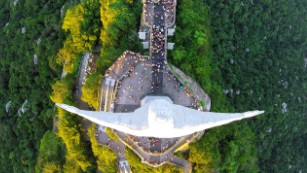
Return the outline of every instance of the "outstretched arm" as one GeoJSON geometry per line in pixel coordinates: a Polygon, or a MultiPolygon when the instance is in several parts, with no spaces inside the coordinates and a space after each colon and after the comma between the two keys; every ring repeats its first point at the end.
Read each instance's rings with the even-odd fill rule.
{"type": "Polygon", "coordinates": [[[133,130],[137,130],[138,127],[133,125],[131,122],[131,118],[133,119],[135,116],[131,113],[121,113],[103,112],[89,111],[85,110],[81,110],[75,107],[64,104],[62,104],[56,103],[57,106],[71,113],[77,114],[78,115],[93,122],[103,126],[122,131],[126,130],[129,131],[133,130]]]}
{"type": "Polygon", "coordinates": [[[264,113],[264,111],[257,111],[259,110],[240,113],[224,113],[204,112],[198,111],[194,109],[190,109],[182,106],[176,105],[174,105],[174,107],[177,112],[176,114],[178,118],[174,119],[177,121],[176,126],[176,128],[182,128],[192,132],[200,131],[218,126],[224,125],[229,123],[247,118],[253,117],[264,113]]]}
{"type": "Polygon", "coordinates": [[[242,113],[224,113],[202,112],[179,105],[175,105],[165,101],[161,100],[159,101],[154,101],[137,109],[132,113],[121,113],[99,112],[81,110],[77,108],[63,104],[55,104],[58,106],[72,113],[77,114],[91,121],[104,126],[137,136],[148,136],[162,138],[170,138],[183,136],[214,127],[223,125],[246,118],[252,117],[264,113],[264,111],[254,111],[242,113]]]}

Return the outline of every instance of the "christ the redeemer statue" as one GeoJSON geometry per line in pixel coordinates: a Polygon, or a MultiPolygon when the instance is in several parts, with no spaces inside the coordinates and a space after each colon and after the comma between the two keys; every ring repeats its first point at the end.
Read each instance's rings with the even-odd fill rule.
{"type": "Polygon", "coordinates": [[[264,111],[254,111],[242,113],[224,113],[202,112],[182,106],[176,105],[165,99],[156,99],[129,113],[122,113],[100,112],[81,110],[75,107],[56,103],[57,106],[70,112],[78,115],[98,124],[104,126],[136,136],[140,136],[162,138],[171,138],[183,136],[214,127],[219,126],[243,119],[255,116],[264,113],[264,111]]]}

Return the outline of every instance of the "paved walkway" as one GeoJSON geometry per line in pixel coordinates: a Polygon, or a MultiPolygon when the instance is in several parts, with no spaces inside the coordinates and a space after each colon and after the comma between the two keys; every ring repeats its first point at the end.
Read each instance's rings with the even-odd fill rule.
{"type": "MultiPolygon", "coordinates": [[[[79,68],[78,77],[79,75],[76,86],[76,90],[74,94],[74,98],[77,103],[78,108],[84,110],[90,110],[90,109],[87,104],[82,101],[81,99],[82,91],[81,89],[85,81],[87,74],[86,69],[88,65],[88,62],[90,58],[91,55],[88,51],[83,57],[79,68]]],[[[88,129],[89,125],[92,123],[84,118],[81,123],[83,129],[88,129]]],[[[81,133],[82,140],[89,141],[89,137],[88,137],[87,133],[81,133]]]]}
{"type": "Polygon", "coordinates": [[[97,134],[98,134],[96,138],[97,139],[99,143],[105,145],[111,149],[115,152],[119,161],[126,160],[125,155],[125,147],[126,147],[123,143],[119,141],[115,141],[110,138],[105,132],[101,131],[98,130],[97,134]]]}
{"type": "Polygon", "coordinates": [[[98,130],[96,138],[99,143],[108,147],[114,151],[116,153],[118,162],[119,162],[119,168],[120,172],[127,173],[124,171],[127,171],[129,173],[131,173],[131,169],[129,164],[127,160],[126,161],[125,152],[126,146],[120,141],[115,141],[113,140],[103,131],[98,130]]]}
{"type": "Polygon", "coordinates": [[[86,69],[88,65],[88,62],[90,57],[90,53],[89,52],[85,54],[82,59],[79,69],[78,76],[79,76],[78,79],[76,86],[76,90],[75,95],[79,100],[81,97],[82,92],[81,89],[85,81],[86,75],[87,77],[86,69]]]}
{"type": "Polygon", "coordinates": [[[154,14],[152,18],[153,24],[151,28],[150,39],[150,55],[152,59],[152,65],[153,63],[152,69],[153,73],[152,74],[152,78],[153,94],[157,95],[162,94],[163,80],[163,72],[166,58],[166,38],[167,36],[165,22],[165,17],[163,5],[162,3],[157,3],[159,4],[154,4],[153,10],[154,14]]]}
{"type": "Polygon", "coordinates": [[[182,159],[178,157],[175,157],[175,156],[168,162],[177,166],[183,167],[184,168],[184,172],[187,173],[192,173],[192,166],[191,162],[188,161],[184,159],[182,159]]]}
{"type": "MultiPolygon", "coordinates": [[[[155,94],[153,90],[154,89],[152,75],[154,72],[152,69],[153,64],[151,59],[147,57],[136,56],[134,59],[134,53],[126,53],[125,56],[120,58],[120,60],[116,61],[114,66],[108,70],[108,75],[105,76],[104,81],[102,81],[101,90],[102,96],[101,94],[100,102],[103,111],[107,101],[114,101],[106,104],[110,105],[113,104],[115,112],[132,112],[141,105],[141,101],[146,95],[150,95],[155,94]],[[110,78],[116,80],[115,88],[111,85],[106,85],[106,78],[110,78]],[[128,64],[131,68],[124,69],[128,64]],[[112,93],[112,99],[108,99],[112,93]],[[132,63],[132,61],[139,63],[132,63]],[[116,73],[118,75],[113,75],[116,73]]],[[[166,95],[170,97],[175,104],[196,108],[195,99],[183,86],[184,86],[175,76],[169,72],[167,68],[160,72],[162,74],[164,79],[161,85],[162,93],[158,93],[161,95],[166,95]]]]}
{"type": "Polygon", "coordinates": [[[156,15],[154,9],[157,5],[161,5],[164,11],[163,16],[164,14],[165,19],[166,23],[165,21],[167,27],[170,27],[174,25],[176,17],[176,8],[177,0],[142,0],[143,4],[143,10],[142,14],[143,22],[147,27],[152,27],[153,23],[152,17],[153,17],[156,15]]]}

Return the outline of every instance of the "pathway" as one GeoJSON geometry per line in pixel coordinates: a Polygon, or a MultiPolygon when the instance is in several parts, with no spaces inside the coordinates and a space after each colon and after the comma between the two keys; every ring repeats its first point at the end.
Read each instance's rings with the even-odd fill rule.
{"type": "Polygon", "coordinates": [[[187,173],[192,173],[192,166],[191,162],[188,161],[184,159],[182,159],[178,157],[176,157],[174,156],[169,162],[169,163],[182,167],[184,167],[184,172],[187,173]]]}
{"type": "Polygon", "coordinates": [[[159,4],[154,4],[153,11],[152,21],[153,24],[151,28],[150,39],[150,56],[152,59],[152,64],[155,66],[152,66],[152,85],[153,89],[152,93],[156,95],[162,94],[163,82],[163,73],[164,65],[166,58],[165,59],[166,53],[166,36],[167,38],[166,31],[165,21],[164,4],[162,3],[157,3],[159,4]]]}
{"type": "MultiPolygon", "coordinates": [[[[87,75],[86,73],[86,69],[88,65],[88,62],[90,57],[90,53],[88,51],[83,57],[79,68],[78,77],[79,75],[76,86],[76,90],[74,94],[74,98],[77,103],[78,108],[84,110],[90,110],[90,109],[87,104],[82,101],[81,98],[82,94],[82,90],[81,90],[84,83],[87,75]]],[[[83,129],[85,129],[85,132],[86,132],[91,123],[91,122],[83,118],[81,124],[83,129]]],[[[81,136],[83,140],[88,141],[90,140],[88,135],[87,133],[81,133],[81,136]]]]}
{"type": "Polygon", "coordinates": [[[97,134],[96,138],[99,143],[108,147],[114,151],[116,153],[117,159],[119,163],[119,168],[120,172],[124,172],[126,171],[129,173],[131,173],[131,169],[130,166],[127,161],[125,155],[125,150],[126,146],[120,141],[115,141],[110,138],[104,131],[98,130],[97,129],[97,134]]]}

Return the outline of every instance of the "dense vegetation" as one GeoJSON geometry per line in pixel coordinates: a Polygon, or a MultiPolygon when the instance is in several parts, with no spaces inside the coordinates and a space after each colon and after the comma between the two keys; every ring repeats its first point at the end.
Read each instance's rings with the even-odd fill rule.
{"type": "Polygon", "coordinates": [[[64,154],[66,153],[65,147],[62,142],[60,138],[53,132],[51,131],[47,131],[44,135],[40,142],[42,142],[40,144],[39,153],[35,170],[35,172],[60,172],[61,170],[61,166],[62,164],[65,160],[64,154]]]}
{"type": "MultiPolygon", "coordinates": [[[[75,5],[68,10],[65,15],[62,27],[68,34],[63,46],[59,51],[56,57],[57,63],[63,65],[63,73],[61,79],[55,82],[52,86],[53,91],[50,97],[54,103],[64,103],[72,105],[79,104],[80,96],[74,92],[76,87],[76,83],[78,75],[78,71],[81,58],[81,55],[90,50],[97,44],[96,42],[99,37],[100,20],[99,19],[99,0],[91,0],[89,1],[84,1],[75,5]]],[[[57,118],[57,122],[58,136],[62,138],[64,144],[67,150],[65,157],[65,161],[60,166],[64,172],[94,172],[97,168],[94,155],[91,148],[91,144],[82,140],[82,133],[84,130],[81,126],[81,119],[65,111],[58,109],[57,118]]]]}
{"type": "Polygon", "coordinates": [[[137,52],[141,51],[140,50],[140,43],[137,36],[137,29],[139,25],[140,15],[141,15],[142,5],[139,1],[123,0],[100,0],[101,7],[100,8],[100,19],[102,26],[100,29],[100,56],[97,60],[97,70],[88,77],[85,84],[82,88],[82,97],[81,99],[94,109],[98,110],[98,103],[97,98],[99,94],[100,82],[102,75],[112,64],[125,50],[129,50],[137,52]]]}
{"type": "MultiPolygon", "coordinates": [[[[217,1],[213,0],[179,0],[177,7],[176,36],[171,39],[176,43],[175,50],[168,54],[170,62],[180,68],[197,81],[212,98],[212,111],[229,112],[241,112],[254,109],[264,109],[266,114],[254,119],[235,123],[227,126],[212,129],[207,131],[201,140],[190,145],[188,153],[177,153],[193,162],[193,172],[293,172],[306,171],[307,153],[307,110],[306,106],[307,100],[306,67],[303,62],[306,55],[306,36],[307,30],[306,1],[302,0],[217,1]]],[[[97,169],[107,172],[117,172],[116,155],[109,148],[99,145],[95,138],[95,125],[91,126],[88,131],[90,142],[83,141],[81,136],[84,131],[81,126],[81,119],[62,110],[54,109],[54,104],[50,101],[78,105],[79,97],[75,91],[79,65],[83,54],[89,51],[101,52],[97,62],[97,70],[88,77],[82,90],[83,94],[81,99],[94,109],[98,108],[97,96],[99,92],[100,79],[104,71],[126,50],[141,51],[137,35],[142,3],[136,0],[86,0],[82,1],[46,0],[40,1],[32,0],[0,1],[0,99],[0,140],[1,172],[93,172],[97,169]],[[57,125],[52,127],[53,118],[57,125]]],[[[180,172],[183,170],[168,164],[155,169],[141,163],[139,158],[131,151],[127,149],[126,156],[134,172],[180,172]]]]}
{"type": "MultiPolygon", "coordinates": [[[[212,38],[210,31],[210,19],[208,6],[200,0],[193,1],[187,0],[181,0],[178,5],[178,11],[175,38],[176,47],[169,59],[197,81],[211,97],[212,101],[212,111],[225,112],[231,112],[235,109],[229,105],[225,96],[222,91],[222,79],[218,68],[212,57],[214,53],[210,45],[212,38]]],[[[234,124],[209,130],[200,141],[190,145],[190,150],[188,158],[191,162],[195,163],[194,171],[199,172],[215,172],[218,170],[225,172],[236,172],[240,171],[251,172],[256,172],[258,169],[257,164],[257,160],[254,141],[254,134],[244,121],[234,124]]]]}
{"type": "Polygon", "coordinates": [[[276,172],[298,172],[306,169],[306,154],[306,129],[307,125],[306,106],[306,69],[304,65],[304,58],[306,54],[306,11],[303,7],[307,3],[299,0],[287,1],[219,1],[208,0],[204,1],[197,0],[193,1],[185,0],[179,2],[178,8],[177,29],[175,37],[176,47],[172,55],[173,63],[196,79],[211,97],[213,102],[212,111],[234,111],[241,112],[254,109],[265,109],[266,114],[255,119],[209,130],[201,140],[190,147],[189,159],[196,164],[194,170],[199,173],[205,170],[209,172],[251,172],[276,172]],[[202,71],[197,70],[200,65],[207,68],[202,71]],[[257,152],[253,149],[257,145],[257,152]],[[225,96],[220,95],[223,91],[225,96]],[[244,123],[248,122],[249,127],[244,123]],[[302,154],[297,153],[302,150],[302,154]]]}
{"type": "Polygon", "coordinates": [[[53,103],[48,99],[51,91],[51,85],[56,77],[60,72],[61,68],[55,64],[54,56],[63,43],[65,37],[64,33],[60,29],[60,25],[61,7],[65,4],[64,0],[37,1],[27,0],[22,0],[18,1],[0,1],[0,77],[0,163],[1,172],[34,172],[39,149],[39,144],[46,130],[52,128],[52,118],[55,113],[53,107],[53,103]]]}
{"type": "Polygon", "coordinates": [[[307,170],[306,163],[307,156],[299,157],[293,157],[295,153],[299,150],[306,153],[307,148],[302,139],[306,138],[307,126],[307,102],[306,67],[303,60],[306,56],[306,33],[307,29],[306,8],[307,3],[303,0],[257,1],[238,2],[234,1],[217,2],[208,0],[207,3],[210,8],[212,35],[212,45],[214,52],[213,59],[218,64],[223,76],[223,88],[231,91],[227,94],[227,98],[237,111],[244,111],[257,108],[265,110],[266,114],[250,121],[249,124],[256,135],[259,165],[261,172],[298,172],[301,170],[307,170]],[[283,162],[276,162],[274,159],[279,157],[287,156],[283,162]],[[288,151],[288,156],[281,152],[282,148],[288,151]],[[292,165],[292,169],[288,169],[289,165],[292,165]],[[294,160],[287,160],[288,157],[294,160]]]}

